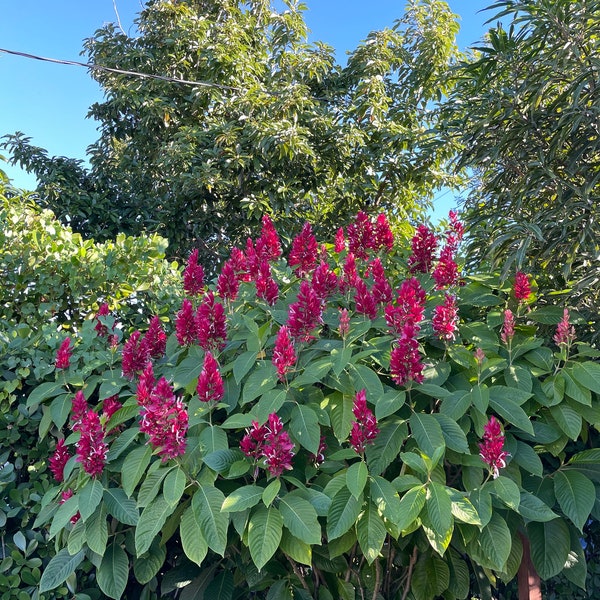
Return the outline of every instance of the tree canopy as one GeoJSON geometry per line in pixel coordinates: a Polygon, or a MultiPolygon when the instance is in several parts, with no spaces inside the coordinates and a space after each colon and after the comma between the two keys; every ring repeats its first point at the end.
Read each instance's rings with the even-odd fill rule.
{"type": "Polygon", "coordinates": [[[445,3],[439,0],[410,0],[405,15],[390,28],[371,33],[350,55],[346,67],[336,64],[332,47],[309,40],[300,2],[286,0],[284,10],[276,11],[269,0],[192,0],[184,2],[150,1],[140,13],[135,36],[130,37],[113,25],[106,25],[84,43],[91,64],[200,82],[190,85],[93,70],[91,74],[103,88],[105,99],[91,107],[89,114],[99,122],[100,137],[89,149],[90,169],[77,160],[50,157],[21,133],[6,139],[13,160],[38,177],[38,201],[83,234],[100,240],[122,232],[156,231],[169,239],[172,253],[184,253],[199,246],[204,264],[211,264],[227,245],[244,243],[265,212],[276,217],[285,236],[291,236],[307,218],[327,229],[360,209],[370,212],[388,209],[400,223],[420,214],[434,190],[449,181],[444,165],[453,152],[433,134],[439,115],[437,107],[448,80],[448,69],[456,53],[454,38],[459,26],[445,3]]]}

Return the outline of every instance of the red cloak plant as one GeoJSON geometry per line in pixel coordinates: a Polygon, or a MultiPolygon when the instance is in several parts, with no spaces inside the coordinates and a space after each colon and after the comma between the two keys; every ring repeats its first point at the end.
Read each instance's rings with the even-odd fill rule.
{"type": "Polygon", "coordinates": [[[159,317],[156,314],[150,321],[149,327],[144,337],[145,342],[148,348],[149,353],[152,358],[158,359],[164,356],[166,349],[167,337],[159,317]]]}
{"type": "Polygon", "coordinates": [[[294,340],[307,342],[315,338],[313,331],[318,325],[322,323],[322,303],[312,287],[308,281],[304,280],[301,283],[297,301],[289,306],[287,324],[290,334],[294,340]]]}
{"type": "Polygon", "coordinates": [[[66,337],[61,344],[56,354],[55,363],[55,367],[58,369],[67,369],[70,365],[70,361],[72,356],[71,339],[70,337],[66,337]]]}
{"type": "Polygon", "coordinates": [[[202,266],[198,262],[198,249],[194,249],[190,255],[183,273],[183,285],[185,293],[190,296],[196,296],[202,294],[204,289],[204,271],[202,266]]]}
{"type": "Polygon", "coordinates": [[[65,444],[65,439],[59,439],[56,445],[55,451],[49,459],[49,467],[56,481],[60,483],[64,480],[64,468],[71,456],[65,444]]]}
{"type": "Polygon", "coordinates": [[[488,422],[484,427],[483,441],[479,445],[481,458],[487,464],[494,479],[499,476],[499,469],[506,467],[506,459],[510,454],[504,450],[504,434],[500,424],[494,416],[491,416],[488,422]]]}
{"type": "Polygon", "coordinates": [[[433,330],[441,340],[448,341],[454,340],[458,329],[458,308],[456,304],[456,296],[446,293],[444,303],[435,307],[432,319],[433,330]]]}
{"type": "Polygon", "coordinates": [[[217,404],[224,396],[224,385],[222,377],[219,370],[219,366],[210,351],[207,351],[204,358],[203,367],[198,379],[197,390],[198,395],[201,402],[212,403],[217,404]]]}
{"type": "Polygon", "coordinates": [[[140,331],[134,331],[124,345],[122,353],[122,375],[128,379],[133,380],[137,374],[143,370],[150,359],[150,353],[147,342],[141,335],[140,331]]]}
{"type": "Polygon", "coordinates": [[[352,424],[349,440],[351,447],[359,454],[363,454],[366,446],[374,442],[379,432],[376,419],[371,410],[367,407],[366,396],[366,390],[364,389],[356,393],[352,410],[355,418],[352,424]]]}
{"type": "Polygon", "coordinates": [[[284,325],[279,330],[276,339],[272,360],[273,365],[276,367],[279,380],[285,382],[287,374],[296,363],[297,358],[289,331],[288,327],[284,325]]]}
{"type": "Polygon", "coordinates": [[[77,461],[81,463],[83,468],[86,473],[93,477],[100,475],[103,471],[108,451],[108,447],[104,439],[104,430],[99,417],[98,413],[92,410],[88,410],[83,417],[78,427],[80,434],[80,438],[76,445],[77,461]]]}
{"type": "Polygon", "coordinates": [[[297,277],[302,278],[312,272],[316,266],[318,255],[318,246],[317,241],[312,233],[312,229],[310,223],[306,222],[303,227],[300,234],[295,237],[292,242],[292,247],[289,255],[288,262],[289,266],[295,271],[297,277]]]}
{"type": "Polygon", "coordinates": [[[412,253],[408,260],[408,265],[411,273],[428,273],[431,271],[438,242],[434,233],[426,225],[419,225],[411,241],[412,253]]]}
{"type": "Polygon", "coordinates": [[[531,295],[531,286],[528,275],[523,272],[518,271],[515,276],[513,290],[515,298],[521,303],[527,302],[531,295]]]}

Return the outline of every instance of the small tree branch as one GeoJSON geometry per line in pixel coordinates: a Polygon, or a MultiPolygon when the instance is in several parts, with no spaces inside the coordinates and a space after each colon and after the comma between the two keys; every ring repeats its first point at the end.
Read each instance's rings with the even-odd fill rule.
{"type": "Polygon", "coordinates": [[[417,560],[418,549],[416,545],[414,546],[413,552],[410,559],[406,581],[405,588],[401,600],[406,600],[410,588],[412,577],[413,569],[415,564],[417,560]]]}

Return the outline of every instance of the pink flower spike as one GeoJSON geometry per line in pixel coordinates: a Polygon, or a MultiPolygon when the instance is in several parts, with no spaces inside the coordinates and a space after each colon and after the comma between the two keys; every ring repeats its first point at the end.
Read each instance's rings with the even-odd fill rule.
{"type": "Polygon", "coordinates": [[[314,290],[317,295],[322,302],[326,301],[328,297],[336,292],[338,288],[338,280],[337,276],[330,268],[326,262],[322,261],[316,269],[314,270],[311,283],[314,290]]]}
{"type": "Polygon", "coordinates": [[[70,366],[70,362],[72,354],[71,341],[70,337],[67,337],[61,344],[56,354],[55,363],[55,367],[58,369],[66,369],[70,366]]]}
{"type": "Polygon", "coordinates": [[[564,345],[568,347],[573,343],[576,337],[575,328],[570,324],[569,317],[569,312],[567,308],[564,308],[563,317],[557,327],[553,340],[559,346],[564,345]]]}
{"type": "Polygon", "coordinates": [[[336,233],[334,246],[334,250],[337,254],[343,252],[346,248],[346,242],[344,234],[344,230],[341,226],[336,233]]]}
{"type": "Polygon", "coordinates": [[[344,340],[349,333],[350,325],[350,320],[348,311],[345,307],[344,309],[340,309],[339,324],[339,334],[344,340]]]}
{"type": "Polygon", "coordinates": [[[379,432],[374,414],[367,406],[366,399],[366,390],[358,391],[354,400],[353,411],[355,421],[353,422],[349,440],[351,447],[359,454],[363,454],[367,445],[373,443],[379,432]]]}
{"type": "Polygon", "coordinates": [[[101,304],[101,305],[96,316],[96,324],[94,328],[100,338],[108,335],[108,329],[106,325],[102,323],[98,317],[104,317],[108,316],[110,312],[108,304],[105,302],[101,304]]]}
{"type": "Polygon", "coordinates": [[[104,431],[98,414],[90,409],[84,416],[80,425],[79,430],[81,435],[76,447],[77,457],[77,461],[81,463],[84,470],[87,474],[93,477],[100,475],[103,471],[108,451],[108,447],[104,440],[104,431]]]}
{"type": "Polygon", "coordinates": [[[122,356],[122,375],[128,379],[133,380],[135,376],[143,370],[150,358],[149,349],[147,343],[139,331],[134,331],[123,347],[122,356]]]}
{"type": "Polygon", "coordinates": [[[360,210],[354,219],[356,220],[347,227],[347,231],[349,247],[349,252],[353,253],[358,258],[364,260],[368,259],[368,250],[373,249],[375,244],[373,226],[367,214],[360,210]]]}
{"type": "Polygon", "coordinates": [[[356,290],[354,298],[355,302],[355,309],[358,314],[363,314],[373,321],[377,316],[377,305],[373,296],[369,291],[365,283],[361,278],[357,278],[355,286],[356,290]]]}
{"type": "Polygon", "coordinates": [[[246,429],[246,433],[240,443],[240,448],[247,457],[257,461],[262,455],[262,449],[268,431],[265,425],[260,426],[257,421],[252,421],[251,427],[246,429]]]}
{"type": "Polygon", "coordinates": [[[196,296],[202,294],[204,289],[204,274],[203,267],[198,262],[198,249],[194,249],[189,258],[183,274],[183,285],[185,293],[190,296],[196,296]]]}
{"type": "Polygon", "coordinates": [[[49,467],[56,481],[60,483],[64,480],[64,468],[66,464],[71,457],[63,439],[59,439],[56,445],[55,451],[49,459],[49,467]]]}
{"type": "Polygon", "coordinates": [[[208,292],[205,296],[196,313],[196,327],[198,343],[205,351],[214,351],[221,350],[226,346],[227,334],[226,316],[224,308],[222,304],[216,301],[212,292],[208,292]]]}
{"type": "Polygon", "coordinates": [[[426,300],[426,294],[419,281],[413,277],[403,282],[397,292],[397,299],[394,305],[387,305],[385,308],[385,315],[386,321],[391,332],[401,336],[405,324],[410,323],[417,326],[423,319],[426,300]]]}
{"type": "Polygon", "coordinates": [[[343,272],[339,282],[340,291],[343,293],[355,287],[358,276],[354,254],[350,252],[346,256],[343,267],[343,272]]]}
{"type": "Polygon", "coordinates": [[[503,450],[504,444],[504,434],[500,424],[494,416],[491,416],[489,421],[484,427],[483,440],[479,445],[481,458],[487,464],[495,480],[499,475],[499,469],[506,467],[506,459],[510,454],[503,450]]]}
{"type": "Polygon", "coordinates": [[[382,213],[378,215],[376,222],[374,235],[375,239],[374,248],[376,250],[384,249],[388,252],[393,248],[394,242],[394,237],[385,214],[382,213]]]}
{"type": "Polygon", "coordinates": [[[400,338],[392,348],[390,360],[390,371],[393,381],[399,385],[405,385],[412,380],[421,383],[424,378],[422,374],[424,366],[421,362],[419,350],[419,346],[416,336],[419,330],[418,326],[408,322],[403,327],[400,338]]]}
{"type": "Polygon", "coordinates": [[[458,329],[458,308],[456,305],[456,297],[446,292],[444,304],[435,307],[432,319],[432,324],[434,331],[441,340],[450,341],[454,340],[458,329]]]}
{"type": "Polygon", "coordinates": [[[272,277],[271,268],[266,259],[263,259],[259,269],[255,283],[257,295],[257,298],[265,300],[271,307],[277,302],[279,295],[279,290],[276,282],[272,277]]]}
{"type": "Polygon", "coordinates": [[[144,337],[150,356],[155,359],[163,358],[166,350],[167,337],[159,317],[156,314],[151,320],[147,331],[144,337]]]}
{"type": "Polygon", "coordinates": [[[434,256],[438,243],[436,236],[429,228],[424,225],[419,225],[411,241],[412,253],[408,260],[408,265],[411,273],[429,273],[432,268],[434,256]]]}
{"type": "Polygon", "coordinates": [[[318,245],[316,239],[312,233],[312,228],[307,221],[303,227],[301,233],[294,238],[292,242],[292,246],[288,261],[289,266],[293,268],[299,278],[303,278],[314,270],[318,259],[318,245]]]}
{"type": "Polygon", "coordinates": [[[304,280],[301,283],[297,301],[289,306],[287,324],[290,334],[294,340],[308,342],[315,338],[313,331],[318,325],[322,323],[322,304],[316,293],[308,281],[304,280]]]}
{"type": "Polygon", "coordinates": [[[515,298],[521,303],[528,301],[531,295],[531,285],[528,276],[524,272],[518,271],[515,276],[514,285],[513,290],[515,298]]]}
{"type": "Polygon", "coordinates": [[[212,355],[211,352],[207,351],[204,358],[203,368],[198,378],[197,391],[199,398],[201,402],[212,403],[217,404],[224,396],[224,386],[222,377],[220,373],[218,364],[212,355]]]}
{"type": "Polygon", "coordinates": [[[511,310],[507,309],[504,312],[504,320],[500,336],[503,343],[508,344],[512,339],[515,333],[515,318],[511,310]]]}
{"type": "Polygon", "coordinates": [[[239,280],[236,275],[233,259],[230,259],[225,262],[217,281],[217,291],[221,299],[225,301],[233,301],[237,298],[239,291],[239,280]]]}
{"type": "Polygon", "coordinates": [[[197,336],[197,325],[194,311],[192,303],[186,297],[183,301],[181,309],[177,312],[175,323],[176,331],[176,335],[179,345],[184,346],[189,346],[195,343],[197,336]]]}
{"type": "Polygon", "coordinates": [[[379,258],[376,258],[370,265],[369,269],[374,282],[372,288],[371,292],[376,303],[386,305],[392,302],[393,295],[391,286],[387,278],[382,264],[379,258]]]}
{"type": "Polygon", "coordinates": [[[269,216],[267,215],[263,215],[262,220],[262,230],[260,239],[261,239],[266,250],[267,258],[268,261],[277,260],[281,255],[281,247],[279,238],[276,230],[269,216]]]}
{"type": "Polygon", "coordinates": [[[276,340],[272,360],[273,365],[276,367],[280,381],[285,382],[287,375],[296,362],[297,358],[289,331],[288,327],[284,325],[279,330],[276,340]]]}
{"type": "Polygon", "coordinates": [[[74,431],[78,431],[86,414],[89,409],[86,398],[81,390],[76,392],[76,393],[72,401],[71,414],[71,429],[74,431]]]}
{"type": "Polygon", "coordinates": [[[144,406],[149,402],[155,385],[155,381],[152,363],[148,362],[138,381],[136,392],[137,401],[139,406],[144,406]]]}
{"type": "Polygon", "coordinates": [[[446,287],[458,284],[459,278],[458,266],[454,260],[454,249],[452,244],[446,244],[440,254],[439,260],[432,274],[433,277],[436,283],[436,289],[440,290],[446,287]]]}

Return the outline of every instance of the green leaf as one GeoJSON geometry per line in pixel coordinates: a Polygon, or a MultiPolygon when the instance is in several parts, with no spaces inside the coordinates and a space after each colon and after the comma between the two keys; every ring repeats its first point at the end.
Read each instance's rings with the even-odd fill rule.
{"type": "Polygon", "coordinates": [[[350,379],[354,387],[357,392],[363,389],[366,390],[367,401],[373,404],[384,395],[383,386],[379,377],[375,371],[364,365],[360,364],[351,364],[349,367],[349,371],[350,379]]]}
{"type": "Polygon", "coordinates": [[[273,413],[277,413],[284,403],[286,399],[287,393],[285,390],[277,389],[276,389],[265,392],[256,404],[252,407],[252,412],[260,424],[264,423],[268,420],[268,416],[273,413]]]}
{"type": "Polygon", "coordinates": [[[476,347],[481,347],[484,351],[494,353],[497,351],[499,343],[497,335],[487,324],[479,322],[470,322],[472,323],[460,325],[460,333],[461,337],[466,339],[476,347]]]}
{"type": "Polygon", "coordinates": [[[469,454],[470,452],[466,436],[464,432],[455,420],[444,414],[436,413],[432,415],[435,418],[441,428],[447,447],[456,452],[465,454],[469,454]]]}
{"type": "Polygon", "coordinates": [[[180,535],[183,549],[186,556],[193,562],[201,566],[208,551],[208,546],[196,518],[193,508],[190,506],[184,512],[181,519],[180,530],[180,535]]]}
{"type": "Polygon", "coordinates": [[[247,485],[233,491],[224,501],[222,506],[222,510],[228,512],[241,512],[256,505],[261,499],[264,489],[255,485],[247,485]]]}
{"type": "Polygon", "coordinates": [[[296,376],[291,382],[291,386],[295,388],[301,388],[314,383],[322,381],[330,370],[332,366],[332,361],[330,357],[326,357],[313,362],[308,363],[301,374],[296,376]]]}
{"type": "Polygon", "coordinates": [[[353,398],[349,395],[335,394],[330,397],[330,407],[331,405],[330,417],[333,430],[335,436],[340,443],[345,442],[349,436],[354,418],[352,410],[353,406],[353,398]]]}
{"type": "Polygon", "coordinates": [[[367,506],[360,516],[356,524],[356,533],[359,544],[364,556],[369,564],[372,564],[378,557],[380,553],[387,534],[386,529],[374,506],[367,502],[367,506]]]}
{"type": "Polygon", "coordinates": [[[586,557],[580,540],[578,535],[574,529],[569,527],[570,537],[570,549],[567,560],[565,564],[563,573],[567,579],[582,589],[586,590],[587,568],[586,557]]]}
{"type": "Polygon", "coordinates": [[[406,391],[388,391],[376,401],[375,408],[375,415],[377,420],[379,421],[388,416],[392,415],[404,405],[406,398],[406,391]]]}
{"type": "Polygon", "coordinates": [[[62,530],[78,510],[78,506],[79,498],[77,494],[68,499],[62,504],[58,508],[53,518],[50,528],[49,534],[52,539],[60,530],[62,530]]]}
{"type": "Polygon", "coordinates": [[[83,547],[86,540],[85,537],[85,523],[80,518],[75,524],[73,528],[69,534],[68,543],[67,547],[70,554],[73,555],[80,551],[83,547]]]}
{"type": "Polygon", "coordinates": [[[392,484],[384,478],[377,476],[371,477],[370,488],[370,499],[378,509],[387,519],[396,524],[398,522],[400,513],[400,501],[398,493],[392,484]]]}
{"type": "Polygon", "coordinates": [[[50,405],[50,412],[52,420],[58,429],[61,429],[69,416],[72,404],[72,398],[68,393],[54,398],[50,405]]]}
{"type": "Polygon", "coordinates": [[[320,429],[317,414],[310,407],[302,405],[296,405],[292,411],[289,426],[289,431],[298,442],[312,454],[317,454],[320,442],[320,429]]]}
{"type": "Polygon", "coordinates": [[[172,371],[173,385],[174,390],[177,390],[181,388],[185,388],[192,382],[198,378],[203,367],[203,362],[196,356],[188,356],[172,371]]]}
{"type": "Polygon", "coordinates": [[[348,468],[346,475],[346,484],[353,496],[354,496],[357,500],[362,493],[366,484],[368,474],[368,470],[366,465],[362,460],[354,463],[348,468]]]}
{"type": "Polygon", "coordinates": [[[492,493],[496,495],[501,501],[514,511],[518,511],[520,500],[520,492],[519,488],[515,482],[508,478],[500,475],[499,477],[488,483],[486,487],[491,488],[492,493]]]}
{"type": "Polygon", "coordinates": [[[239,429],[243,428],[250,427],[252,423],[256,419],[254,415],[249,413],[235,413],[227,418],[221,425],[221,429],[239,429]]]}
{"type": "Polygon", "coordinates": [[[413,436],[422,452],[427,456],[431,458],[438,448],[445,448],[445,440],[440,425],[433,415],[425,413],[413,413],[409,420],[410,426],[413,436]]]}
{"type": "Polygon", "coordinates": [[[429,483],[427,490],[427,498],[426,502],[428,514],[432,525],[435,531],[440,535],[445,535],[451,526],[453,521],[452,512],[452,503],[445,486],[433,481],[429,483]]]}
{"type": "Polygon", "coordinates": [[[199,437],[199,442],[204,456],[217,451],[228,449],[228,440],[226,432],[221,427],[214,425],[209,425],[202,430],[199,437]]]}
{"type": "Polygon", "coordinates": [[[330,540],[340,537],[348,531],[354,524],[360,513],[362,502],[362,498],[356,499],[346,487],[342,487],[333,498],[329,510],[327,517],[327,537],[330,540]]]}
{"type": "Polygon", "coordinates": [[[146,472],[152,456],[152,449],[148,444],[134,449],[125,457],[121,471],[121,481],[123,489],[128,497],[131,497],[138,483],[146,472]]]}
{"type": "Polygon", "coordinates": [[[550,521],[558,517],[558,515],[552,511],[550,507],[538,497],[526,491],[521,491],[521,495],[519,507],[519,513],[526,519],[531,521],[542,522],[550,521]]]}
{"type": "MultiPolygon", "coordinates": [[[[517,390],[521,393],[531,393],[533,384],[531,373],[527,368],[519,365],[510,365],[505,369],[504,374],[505,380],[508,386],[512,389],[517,390]]],[[[517,399],[513,397],[512,399],[516,401],[517,399]]]]}
{"type": "Polygon", "coordinates": [[[218,554],[224,556],[227,543],[227,530],[229,522],[228,514],[221,510],[225,499],[223,493],[218,489],[213,486],[207,485],[200,485],[192,499],[192,506],[196,520],[199,525],[201,532],[209,547],[218,554]]]}
{"type": "Polygon", "coordinates": [[[86,522],[86,541],[89,548],[94,552],[100,556],[103,556],[105,551],[108,540],[108,532],[106,516],[107,516],[105,508],[103,504],[100,509],[95,511],[88,519],[86,522]]]}
{"type": "Polygon", "coordinates": [[[582,419],[581,415],[569,406],[563,403],[552,407],[549,409],[552,416],[562,431],[570,438],[576,441],[581,432],[582,424],[582,419]]]}
{"type": "Polygon", "coordinates": [[[279,546],[280,541],[282,537],[283,519],[279,511],[275,508],[259,507],[251,516],[248,525],[248,544],[251,556],[254,563],[259,571],[263,568],[275,553],[279,546]]]}
{"type": "Polygon", "coordinates": [[[495,411],[508,422],[514,425],[524,431],[533,435],[534,433],[533,427],[529,418],[523,409],[516,403],[509,399],[504,399],[501,401],[497,401],[490,396],[490,404],[494,411],[495,411]]]}
{"type": "Polygon", "coordinates": [[[415,565],[411,582],[411,591],[414,596],[415,600],[431,600],[439,595],[448,587],[450,576],[449,568],[445,561],[434,554],[422,554],[415,565]]]}
{"type": "Polygon", "coordinates": [[[166,476],[174,467],[161,468],[159,467],[154,470],[150,470],[145,477],[139,490],[137,503],[138,507],[144,507],[149,505],[156,497],[159,493],[162,487],[163,481],[166,476]]]}
{"type": "Polygon", "coordinates": [[[517,388],[498,385],[494,385],[489,388],[490,403],[502,403],[509,401],[520,406],[526,401],[531,398],[533,394],[517,388]]]}
{"type": "MultiPolygon", "coordinates": [[[[107,456],[107,463],[116,460],[129,446],[136,438],[140,431],[138,427],[131,427],[120,433],[111,446],[107,456]]],[[[139,413],[139,408],[136,404],[135,406],[126,406],[118,410],[111,418],[106,427],[106,431],[111,431],[111,429],[119,424],[119,420],[117,417],[122,415],[132,409],[135,411],[135,415],[139,413]]]]}
{"type": "Polygon", "coordinates": [[[45,382],[34,388],[28,397],[26,407],[29,408],[42,402],[47,399],[52,398],[65,392],[62,382],[55,381],[57,382],[45,382]]]}
{"type": "Polygon", "coordinates": [[[584,474],[571,470],[558,470],[554,476],[554,491],[558,502],[565,515],[571,520],[581,532],[595,504],[596,493],[594,484],[584,474]]]}
{"type": "Polygon", "coordinates": [[[96,510],[103,496],[103,486],[97,479],[91,479],[82,489],[79,493],[79,511],[83,520],[86,521],[96,510]]]}
{"type": "Polygon", "coordinates": [[[169,472],[165,479],[163,486],[163,492],[165,500],[171,505],[174,506],[178,503],[182,496],[186,485],[186,476],[182,469],[177,466],[175,469],[169,472]]]}
{"type": "Polygon", "coordinates": [[[129,571],[129,563],[127,555],[120,545],[113,543],[107,549],[102,559],[100,567],[97,571],[97,579],[99,587],[105,595],[116,600],[120,599],[124,592],[127,583],[129,571]]]}
{"type": "Polygon", "coordinates": [[[573,379],[579,384],[597,394],[600,394],[600,364],[589,361],[581,363],[577,363],[573,366],[572,373],[573,379]]]}
{"type": "Polygon", "coordinates": [[[333,373],[338,377],[351,361],[352,358],[353,348],[349,347],[343,348],[336,348],[331,351],[331,356],[333,363],[333,373]]]}
{"type": "Polygon", "coordinates": [[[544,523],[533,522],[527,523],[527,529],[530,545],[532,561],[536,570],[542,579],[549,579],[562,571],[568,558],[570,547],[570,538],[569,529],[563,519],[555,519],[544,523]]]}
{"type": "Polygon", "coordinates": [[[476,509],[481,521],[482,526],[485,526],[490,521],[492,513],[492,501],[490,493],[486,490],[482,489],[477,489],[470,492],[469,499],[476,509]]]}
{"type": "Polygon", "coordinates": [[[250,371],[255,364],[258,354],[256,351],[247,351],[237,357],[233,364],[233,373],[236,383],[240,384],[245,375],[250,371]]]}
{"type": "Polygon", "coordinates": [[[104,491],[104,500],[108,513],[114,517],[123,524],[128,525],[136,526],[139,520],[139,511],[134,500],[129,498],[121,488],[109,488],[104,491]]]}
{"type": "Polygon", "coordinates": [[[449,592],[457,598],[467,598],[470,587],[470,575],[468,566],[466,562],[452,547],[447,555],[449,559],[447,563],[450,571],[450,577],[448,585],[449,592]]]}
{"type": "Polygon", "coordinates": [[[165,547],[161,545],[159,540],[155,538],[148,551],[144,553],[141,557],[134,558],[133,567],[134,575],[138,582],[144,585],[150,582],[157,574],[163,565],[166,557],[166,552],[165,547]]]}
{"type": "Polygon", "coordinates": [[[481,520],[474,506],[467,497],[458,491],[451,488],[446,488],[451,501],[451,511],[453,516],[457,519],[465,523],[480,526],[482,526],[481,520]]]}
{"type": "Polygon", "coordinates": [[[272,481],[262,492],[262,500],[265,506],[269,507],[277,496],[281,488],[281,482],[279,478],[272,481]]]}
{"type": "Polygon", "coordinates": [[[208,467],[220,474],[226,473],[231,468],[234,463],[244,459],[244,454],[237,448],[218,450],[210,453],[203,457],[203,461],[208,467]]]}
{"type": "Polygon", "coordinates": [[[270,361],[261,361],[251,374],[248,377],[244,385],[242,395],[242,405],[250,402],[276,386],[278,380],[276,368],[270,361]]]}
{"type": "Polygon", "coordinates": [[[400,500],[398,520],[395,523],[400,530],[408,529],[419,515],[425,504],[427,497],[427,491],[424,485],[420,485],[409,490],[400,500]]]}
{"type": "Polygon", "coordinates": [[[295,561],[308,566],[312,566],[312,549],[310,545],[300,540],[294,536],[287,530],[283,530],[283,533],[280,545],[281,550],[295,561]]]}
{"type": "Polygon", "coordinates": [[[135,543],[136,555],[139,556],[147,551],[151,544],[162,528],[168,516],[173,512],[174,508],[166,501],[162,495],[159,495],[145,507],[140,516],[138,524],[135,531],[135,543]]]}
{"type": "Polygon", "coordinates": [[[504,519],[498,513],[494,512],[489,522],[481,531],[478,536],[477,540],[485,556],[494,567],[495,570],[502,571],[504,568],[510,554],[512,544],[510,531],[504,519]]]}
{"type": "Polygon", "coordinates": [[[39,584],[39,590],[41,594],[57,587],[65,581],[75,570],[83,560],[85,556],[83,549],[73,556],[69,554],[67,549],[63,548],[51,559],[43,571],[39,584]]]}
{"type": "Polygon", "coordinates": [[[489,388],[485,384],[481,384],[472,388],[468,396],[471,404],[477,409],[480,413],[485,414],[489,405],[490,395],[489,388]]]}
{"type": "Polygon", "coordinates": [[[381,428],[373,444],[366,447],[367,462],[372,475],[381,475],[385,470],[397,457],[408,434],[408,429],[406,421],[391,417],[381,428]]]}
{"type": "Polygon", "coordinates": [[[292,493],[281,498],[279,502],[279,510],[283,519],[283,523],[292,534],[295,537],[307,544],[319,545],[321,542],[321,527],[318,521],[316,512],[313,506],[307,501],[292,493]]]}
{"type": "Polygon", "coordinates": [[[214,579],[208,585],[205,592],[205,598],[212,600],[231,600],[234,592],[234,581],[233,574],[229,571],[222,571],[216,575],[214,579]]]}
{"type": "Polygon", "coordinates": [[[517,444],[517,449],[515,452],[512,461],[530,473],[538,477],[542,477],[543,473],[543,466],[540,458],[533,448],[524,442],[518,441],[517,444]]]}
{"type": "Polygon", "coordinates": [[[574,455],[569,462],[562,470],[569,470],[574,469],[596,482],[600,484],[600,447],[580,452],[574,455]]]}

